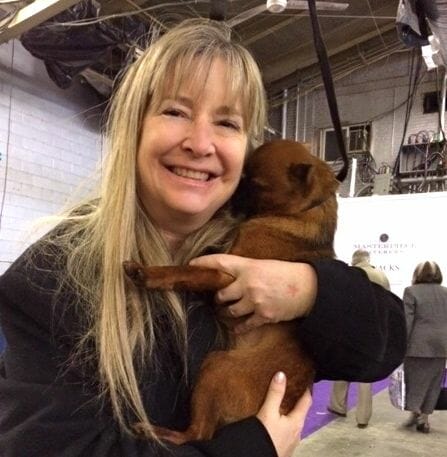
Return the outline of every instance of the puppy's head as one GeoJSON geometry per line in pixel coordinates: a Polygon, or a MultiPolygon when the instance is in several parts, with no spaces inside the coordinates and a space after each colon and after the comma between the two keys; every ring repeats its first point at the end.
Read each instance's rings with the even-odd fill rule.
{"type": "Polygon", "coordinates": [[[297,214],[319,205],[330,198],[334,198],[338,183],[332,170],[325,162],[314,156],[300,143],[287,140],[279,140],[270,143],[266,143],[253,152],[246,165],[245,174],[235,195],[235,207],[249,216],[266,214],[279,215],[292,215],[297,214]]]}

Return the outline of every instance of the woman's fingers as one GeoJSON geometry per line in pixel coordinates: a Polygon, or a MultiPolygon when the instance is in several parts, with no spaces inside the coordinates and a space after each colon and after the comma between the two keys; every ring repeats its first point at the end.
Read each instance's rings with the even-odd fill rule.
{"type": "Polygon", "coordinates": [[[261,415],[266,416],[279,417],[280,413],[279,412],[281,403],[283,399],[286,389],[286,375],[282,372],[277,372],[274,376],[270,383],[264,402],[258,414],[258,418],[261,415]]]}
{"type": "Polygon", "coordinates": [[[209,255],[201,256],[194,259],[189,262],[190,265],[218,269],[225,271],[230,274],[237,273],[238,260],[240,257],[232,255],[226,254],[211,254],[209,255]]]}
{"type": "Polygon", "coordinates": [[[255,315],[257,314],[253,314],[252,316],[244,320],[240,323],[235,326],[234,328],[234,332],[238,334],[240,334],[248,332],[254,329],[270,322],[269,320],[261,316],[255,315]]]}
{"type": "MultiPolygon", "coordinates": [[[[242,297],[242,291],[236,279],[233,283],[226,287],[217,291],[215,295],[215,300],[217,304],[223,305],[234,302],[239,302],[242,297]]],[[[232,305],[222,307],[226,311],[226,315],[230,317],[238,317],[242,315],[238,307],[231,308],[232,305]]]]}
{"type": "Polygon", "coordinates": [[[305,393],[303,394],[294,407],[288,414],[288,417],[297,424],[301,431],[304,424],[305,418],[312,404],[312,396],[309,389],[306,389],[305,393]]]}
{"type": "Polygon", "coordinates": [[[215,254],[197,258],[190,262],[191,265],[218,269],[236,278],[231,284],[217,291],[216,296],[217,303],[229,306],[222,311],[222,316],[235,318],[248,317],[246,325],[237,330],[243,332],[267,323],[291,320],[309,314],[315,300],[317,288],[317,277],[313,267],[307,264],[263,259],[253,259],[227,254],[215,254]]]}
{"type": "Polygon", "coordinates": [[[301,434],[307,414],[312,402],[309,390],[307,390],[299,400],[291,412],[286,415],[281,415],[280,408],[286,389],[286,378],[283,372],[278,372],[271,381],[264,403],[257,415],[258,419],[262,422],[270,436],[275,447],[278,457],[291,457],[296,447],[300,443],[301,434]]]}

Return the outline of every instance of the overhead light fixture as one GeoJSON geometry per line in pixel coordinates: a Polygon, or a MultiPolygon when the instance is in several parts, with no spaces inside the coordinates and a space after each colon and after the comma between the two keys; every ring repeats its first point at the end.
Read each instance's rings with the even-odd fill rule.
{"type": "Polygon", "coordinates": [[[421,53],[427,67],[428,71],[432,70],[440,66],[445,66],[440,52],[440,43],[437,37],[431,34],[428,38],[429,44],[421,47],[421,53]]]}
{"type": "Polygon", "coordinates": [[[287,5],[287,0],[267,0],[266,5],[267,10],[272,13],[279,13],[284,11],[287,5]]]}

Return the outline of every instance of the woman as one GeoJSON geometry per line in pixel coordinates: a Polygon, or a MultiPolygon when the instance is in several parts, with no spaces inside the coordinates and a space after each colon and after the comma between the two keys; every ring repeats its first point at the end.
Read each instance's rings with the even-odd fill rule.
{"type": "Polygon", "coordinates": [[[406,426],[416,425],[417,432],[429,433],[430,429],[428,417],[433,411],[440,392],[447,356],[447,289],[441,285],[443,279],[441,271],[437,263],[426,261],[417,265],[412,278],[412,285],[404,290],[403,298],[407,323],[408,339],[408,347],[404,361],[404,373],[406,388],[406,409],[412,412],[406,426]]]}
{"type": "Polygon", "coordinates": [[[309,264],[250,259],[222,254],[231,241],[235,222],[229,215],[226,206],[238,183],[246,156],[262,141],[265,122],[265,97],[259,70],[247,50],[230,40],[230,30],[221,24],[198,19],[177,26],[154,43],[126,73],[112,101],[107,134],[109,156],[98,197],[75,207],[55,229],[17,260],[0,280],[0,314],[7,341],[0,377],[0,456],[5,457],[41,456],[52,457],[233,456],[290,456],[297,443],[310,400],[307,393],[287,417],[278,410],[287,380],[281,372],[275,376],[258,415],[222,428],[211,440],[176,446],[159,443],[150,428],[155,425],[181,430],[188,426],[190,392],[202,359],[220,343],[212,310],[213,297],[139,291],[125,280],[121,263],[130,258],[150,265],[185,264],[195,257],[194,264],[220,268],[235,276],[236,281],[216,294],[217,303],[233,302],[228,311],[235,316],[250,316],[239,331],[268,322],[301,318],[300,336],[316,362],[319,378],[371,381],[385,377],[402,359],[405,345],[404,317],[400,299],[371,284],[363,273],[333,259],[309,264]],[[135,435],[133,425],[138,422],[149,430],[147,440],[135,435]]]}

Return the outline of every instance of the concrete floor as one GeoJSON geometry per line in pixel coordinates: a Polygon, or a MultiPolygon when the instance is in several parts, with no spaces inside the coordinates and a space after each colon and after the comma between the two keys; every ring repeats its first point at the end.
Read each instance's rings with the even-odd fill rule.
{"type": "MultiPolygon", "coordinates": [[[[369,426],[365,429],[357,429],[353,410],[349,410],[347,418],[337,418],[327,425],[303,439],[293,457],[445,457],[447,453],[447,411],[435,411],[430,418],[431,432],[427,434],[416,432],[415,428],[408,429],[402,426],[410,413],[396,409],[390,404],[386,388],[374,396],[373,403],[373,414],[369,426]]],[[[319,414],[326,414],[322,410],[319,414]]]]}

